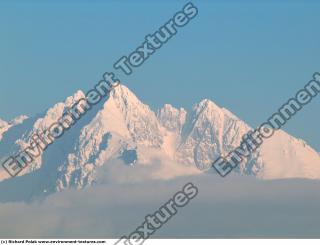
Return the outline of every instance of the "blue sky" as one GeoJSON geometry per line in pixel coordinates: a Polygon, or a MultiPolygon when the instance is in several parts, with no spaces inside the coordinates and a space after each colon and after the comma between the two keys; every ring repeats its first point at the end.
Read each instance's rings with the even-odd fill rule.
{"type": "MultiPolygon", "coordinates": [[[[320,70],[319,63],[320,52],[319,11],[320,4],[315,1],[200,1],[196,0],[192,2],[199,8],[199,15],[185,27],[179,29],[178,34],[159,50],[129,77],[113,69],[113,63],[121,57],[133,51],[143,42],[146,35],[154,32],[177,12],[188,1],[134,1],[81,1],[0,1],[0,118],[8,120],[20,114],[33,115],[64,99],[79,89],[88,90],[100,79],[102,74],[107,71],[116,73],[123,83],[154,109],[161,107],[165,103],[170,103],[175,106],[189,108],[195,103],[204,98],[209,98],[219,105],[227,108],[252,126],[257,126],[263,122],[310,80],[313,73],[320,70]]],[[[295,136],[303,139],[320,151],[319,109],[320,99],[317,98],[285,126],[285,130],[295,136]]]]}

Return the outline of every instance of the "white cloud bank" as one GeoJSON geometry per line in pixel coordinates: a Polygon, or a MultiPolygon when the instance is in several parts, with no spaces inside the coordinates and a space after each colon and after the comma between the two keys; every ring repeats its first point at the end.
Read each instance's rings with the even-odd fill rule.
{"type": "Polygon", "coordinates": [[[192,182],[199,187],[199,195],[193,200],[155,234],[154,238],[206,238],[229,237],[320,237],[320,217],[319,208],[320,204],[319,181],[301,180],[262,181],[247,177],[229,176],[225,179],[209,174],[177,178],[169,180],[145,180],[142,174],[128,170],[121,179],[114,180],[80,191],[70,190],[54,194],[43,200],[30,203],[0,203],[0,238],[31,238],[116,238],[122,235],[127,235],[143,222],[145,215],[152,213],[168,200],[188,182],[192,182]]]}

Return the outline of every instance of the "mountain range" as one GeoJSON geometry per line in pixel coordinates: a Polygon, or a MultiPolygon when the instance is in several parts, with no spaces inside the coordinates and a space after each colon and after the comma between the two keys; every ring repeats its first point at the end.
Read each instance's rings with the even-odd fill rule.
{"type": "MultiPolygon", "coordinates": [[[[194,105],[192,109],[188,111],[182,108],[176,108],[168,103],[156,112],[152,111],[149,106],[140,101],[135,94],[122,84],[112,91],[108,99],[102,102],[89,112],[60,138],[51,145],[32,163],[16,177],[12,178],[1,167],[0,174],[0,193],[8,193],[0,201],[19,200],[44,195],[72,187],[80,189],[101,182],[109,182],[108,178],[115,177],[110,174],[121,175],[120,171],[130,169],[131,177],[141,178],[168,179],[180,176],[210,173],[216,173],[211,169],[201,172],[221,155],[226,155],[241,144],[242,136],[252,128],[228,110],[217,105],[212,101],[205,99],[194,105]]],[[[272,138],[265,140],[261,147],[235,169],[236,174],[254,176],[260,179],[278,179],[297,178],[320,179],[320,154],[304,142],[279,129],[272,138]]],[[[32,134],[43,131],[59,118],[80,99],[86,97],[82,91],[78,91],[63,102],[58,103],[42,113],[31,117],[21,116],[9,122],[0,119],[0,159],[2,163],[8,156],[16,154],[30,143],[32,134]]]]}

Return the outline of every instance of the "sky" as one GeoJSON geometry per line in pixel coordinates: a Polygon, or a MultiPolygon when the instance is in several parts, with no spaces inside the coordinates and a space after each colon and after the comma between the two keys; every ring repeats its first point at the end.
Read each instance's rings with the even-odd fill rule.
{"type": "MultiPolygon", "coordinates": [[[[146,35],[154,33],[158,28],[169,20],[188,1],[134,1],[87,1],[14,1],[1,0],[0,8],[0,118],[8,120],[22,114],[31,116],[43,111],[80,89],[87,91],[99,81],[104,72],[113,72],[144,102],[156,110],[166,103],[189,109],[194,104],[205,98],[211,99],[220,106],[228,109],[250,125],[254,127],[259,125],[275,112],[311,79],[314,72],[320,71],[318,58],[320,54],[319,10],[320,3],[316,1],[203,1],[197,0],[193,1],[199,11],[199,15],[178,31],[177,35],[168,42],[140,67],[134,70],[132,75],[126,76],[118,70],[114,70],[113,65],[121,56],[129,54],[142,44],[146,35]]],[[[294,136],[303,139],[320,152],[319,108],[320,98],[316,98],[283,128],[294,136]]]]}

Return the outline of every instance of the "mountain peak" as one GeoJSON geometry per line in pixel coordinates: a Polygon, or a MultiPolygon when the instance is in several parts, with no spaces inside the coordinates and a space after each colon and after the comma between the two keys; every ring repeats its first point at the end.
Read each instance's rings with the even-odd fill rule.
{"type": "Polygon", "coordinates": [[[24,120],[28,119],[28,116],[24,115],[21,115],[17,117],[12,120],[12,122],[14,125],[21,124],[24,120]]]}
{"type": "Polygon", "coordinates": [[[85,98],[85,95],[83,91],[81,90],[76,91],[72,96],[67,97],[65,101],[65,105],[69,107],[73,105],[78,101],[83,98],[85,98]]]}
{"type": "Polygon", "coordinates": [[[194,107],[193,107],[195,111],[199,112],[205,110],[211,110],[220,111],[223,109],[217,105],[212,101],[208,99],[204,99],[199,102],[199,103],[194,105],[194,107]]]}
{"type": "Polygon", "coordinates": [[[29,117],[25,116],[27,115],[23,115],[19,116],[8,122],[1,119],[0,120],[0,129],[2,128],[6,128],[8,129],[13,126],[20,124],[29,117]]]}
{"type": "Polygon", "coordinates": [[[162,108],[158,111],[157,116],[162,126],[163,126],[170,131],[181,131],[182,127],[184,124],[186,120],[187,111],[183,108],[178,109],[174,107],[170,104],[165,104],[163,108],[162,108]]]}
{"type": "Polygon", "coordinates": [[[119,103],[119,102],[123,102],[125,105],[132,104],[142,104],[142,103],[131,90],[124,85],[120,84],[120,85],[113,89],[110,94],[110,98],[119,103]]]}
{"type": "Polygon", "coordinates": [[[181,107],[180,109],[179,109],[175,107],[170,104],[164,104],[163,109],[162,107],[158,113],[159,115],[161,112],[176,113],[187,113],[185,109],[181,107]]]}
{"type": "Polygon", "coordinates": [[[237,120],[241,120],[231,112],[223,107],[221,107],[216,104],[211,100],[207,99],[203,99],[203,100],[193,106],[193,110],[197,116],[198,115],[204,114],[208,116],[209,115],[215,115],[221,118],[225,117],[225,116],[231,119],[237,120]]]}
{"type": "Polygon", "coordinates": [[[205,99],[193,106],[193,113],[195,118],[200,119],[208,120],[212,120],[216,121],[217,120],[221,121],[225,117],[225,113],[223,109],[217,105],[212,101],[208,99],[205,99]]]}

